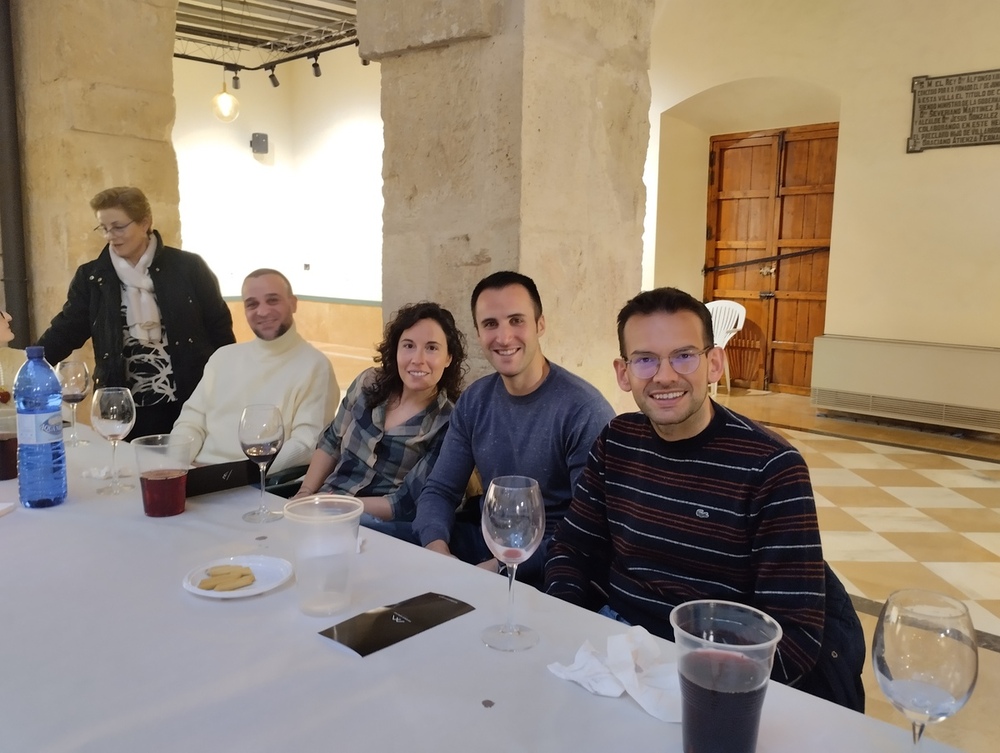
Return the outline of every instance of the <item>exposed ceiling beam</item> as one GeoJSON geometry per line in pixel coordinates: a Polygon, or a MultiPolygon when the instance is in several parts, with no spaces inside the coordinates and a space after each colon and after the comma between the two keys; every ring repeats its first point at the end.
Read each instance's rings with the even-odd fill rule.
{"type": "Polygon", "coordinates": [[[244,68],[253,68],[283,61],[352,43],[356,37],[356,0],[179,0],[175,34],[175,55],[189,59],[244,68]],[[252,52],[261,59],[251,62],[242,59],[243,52],[252,52]]]}

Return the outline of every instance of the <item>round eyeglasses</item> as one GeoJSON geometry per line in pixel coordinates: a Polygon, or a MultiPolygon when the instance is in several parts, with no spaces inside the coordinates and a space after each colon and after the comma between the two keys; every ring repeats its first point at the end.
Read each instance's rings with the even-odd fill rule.
{"type": "Polygon", "coordinates": [[[622,359],[637,379],[650,379],[658,373],[663,360],[667,360],[672,370],[679,375],[685,375],[693,373],[698,367],[702,356],[716,346],[711,345],[701,350],[683,350],[672,353],[665,357],[649,354],[639,355],[631,359],[622,359]]]}
{"type": "Polygon", "coordinates": [[[110,235],[115,236],[119,236],[124,233],[127,228],[135,222],[134,220],[121,225],[106,227],[99,225],[93,229],[94,231],[101,235],[105,236],[110,235]]]}

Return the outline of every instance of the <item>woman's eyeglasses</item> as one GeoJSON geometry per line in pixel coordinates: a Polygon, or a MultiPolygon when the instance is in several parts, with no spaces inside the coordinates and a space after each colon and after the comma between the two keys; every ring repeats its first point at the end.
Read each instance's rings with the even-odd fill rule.
{"type": "Polygon", "coordinates": [[[122,225],[115,225],[107,227],[100,225],[94,228],[94,231],[103,236],[119,236],[124,233],[127,228],[135,222],[134,220],[122,225]]]}

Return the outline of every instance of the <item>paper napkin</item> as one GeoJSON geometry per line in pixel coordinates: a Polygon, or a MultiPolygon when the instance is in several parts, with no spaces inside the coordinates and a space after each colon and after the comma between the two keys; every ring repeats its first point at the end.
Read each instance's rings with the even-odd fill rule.
{"type": "Polygon", "coordinates": [[[659,647],[651,635],[642,627],[630,627],[626,633],[608,637],[607,654],[602,656],[587,640],[579,649],[572,665],[550,664],[547,668],[558,677],[575,682],[594,694],[616,698],[627,692],[648,714],[666,722],[679,723],[681,719],[681,696],[675,663],[663,661],[659,647]]]}

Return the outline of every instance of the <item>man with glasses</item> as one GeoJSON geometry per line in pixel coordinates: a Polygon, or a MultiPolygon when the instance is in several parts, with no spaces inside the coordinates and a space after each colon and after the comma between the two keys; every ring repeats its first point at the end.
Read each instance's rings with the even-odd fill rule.
{"type": "Polygon", "coordinates": [[[724,351],[714,346],[711,316],[704,304],[674,287],[640,293],[626,304],[617,317],[620,357],[613,362],[620,388],[631,393],[641,412],[615,418],[596,440],[570,508],[550,543],[545,577],[546,592],[671,639],[669,615],[674,606],[693,599],[715,599],[742,602],[765,611],[780,623],[785,633],[777,648],[772,678],[854,708],[864,704],[860,673],[864,660],[864,639],[857,616],[841,584],[825,565],[809,474],[802,456],[782,438],[708,398],[710,386],[724,373],[724,351]],[[829,680],[830,666],[844,681],[835,689],[829,680]]]}

